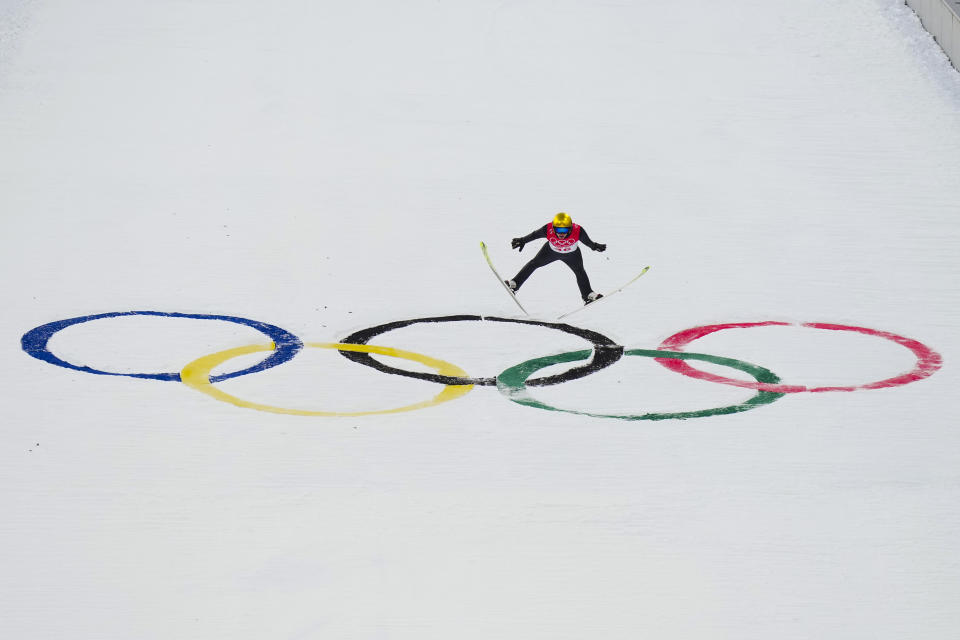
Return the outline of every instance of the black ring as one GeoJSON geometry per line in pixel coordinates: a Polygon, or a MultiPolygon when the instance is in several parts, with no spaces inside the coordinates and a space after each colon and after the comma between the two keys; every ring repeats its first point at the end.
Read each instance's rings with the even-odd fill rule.
{"type": "MultiPolygon", "coordinates": [[[[464,321],[488,321],[536,325],[558,330],[586,339],[594,345],[594,356],[585,364],[571,369],[563,373],[529,380],[526,385],[535,386],[544,386],[557,384],[581,378],[612,365],[623,356],[624,348],[600,333],[562,323],[552,323],[536,320],[470,315],[449,316],[422,318],[396,321],[357,331],[340,341],[349,344],[367,344],[370,339],[392,330],[419,323],[434,323],[464,321]]],[[[447,385],[471,385],[492,386],[496,385],[496,377],[480,378],[446,376],[432,373],[410,371],[389,366],[375,359],[369,353],[341,351],[341,355],[350,360],[386,373],[435,382],[447,385]]]]}

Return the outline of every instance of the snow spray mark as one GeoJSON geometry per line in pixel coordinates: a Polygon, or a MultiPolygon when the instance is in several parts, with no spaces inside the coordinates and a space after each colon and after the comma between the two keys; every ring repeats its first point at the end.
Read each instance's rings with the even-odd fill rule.
{"type": "Polygon", "coordinates": [[[169,381],[180,381],[180,372],[158,373],[125,373],[104,371],[85,366],[69,363],[54,355],[48,348],[48,342],[55,334],[66,327],[99,319],[126,316],[153,316],[223,321],[248,326],[264,334],[271,339],[276,347],[270,355],[262,361],[243,370],[214,376],[211,381],[216,382],[257,372],[277,366],[290,360],[302,349],[302,342],[298,337],[279,327],[258,321],[232,316],[149,311],[129,311],[127,312],[113,312],[72,318],[49,323],[35,328],[23,335],[21,339],[22,349],[31,356],[58,366],[99,375],[121,376],[169,381]]]}
{"type": "Polygon", "coordinates": [[[918,341],[891,333],[862,327],[823,323],[805,323],[794,325],[790,323],[769,321],[764,322],[715,324],[696,327],[679,332],[664,340],[658,348],[669,350],[682,350],[694,340],[718,331],[735,328],[748,328],[766,326],[798,326],[835,331],[848,331],[887,339],[908,349],[916,356],[917,362],[912,370],[894,377],[863,385],[847,386],[811,387],[795,385],[775,384],[765,381],[750,382],[728,378],[698,370],[681,359],[659,358],[655,361],[673,371],[697,379],[750,389],[779,393],[850,391],[888,388],[907,384],[928,377],[942,367],[942,356],[918,341]]]}
{"type": "MultiPolygon", "coordinates": [[[[476,321],[511,323],[540,326],[564,332],[583,338],[594,345],[592,352],[593,358],[586,364],[558,374],[528,381],[526,385],[533,386],[554,385],[584,377],[612,365],[622,357],[624,348],[600,333],[566,324],[527,319],[515,319],[487,316],[465,315],[421,318],[392,322],[361,330],[346,337],[342,342],[349,344],[365,344],[371,339],[392,330],[420,323],[436,323],[476,321]]],[[[366,353],[342,351],[343,356],[353,361],[376,369],[382,372],[450,385],[466,385],[494,386],[497,382],[496,377],[453,377],[400,369],[379,362],[366,353]]]]}
{"type": "MultiPolygon", "coordinates": [[[[576,351],[529,360],[506,370],[497,377],[497,386],[501,393],[514,402],[535,408],[600,418],[613,418],[632,421],[647,420],[690,419],[742,412],[771,403],[781,398],[786,394],[759,390],[753,397],[739,404],[693,411],[662,413],[648,413],[627,415],[615,414],[601,414],[552,406],[531,397],[527,389],[526,379],[538,370],[551,365],[586,359],[590,351],[576,351]]],[[[760,366],[733,359],[703,354],[654,350],[633,349],[625,351],[624,355],[662,359],[699,360],[744,371],[756,379],[758,383],[776,384],[780,380],[774,373],[760,366]]]]}
{"type": "MultiPolygon", "coordinates": [[[[343,412],[293,409],[279,407],[248,401],[226,393],[211,384],[210,372],[216,367],[231,359],[248,354],[274,350],[274,344],[234,348],[202,357],[185,366],[179,375],[185,384],[218,400],[240,407],[275,413],[304,416],[347,417],[397,413],[416,410],[440,404],[460,397],[472,390],[473,385],[447,385],[440,393],[429,400],[396,408],[355,412],[343,412]]],[[[305,347],[355,352],[372,353],[419,362],[435,369],[438,373],[450,376],[466,376],[466,371],[448,362],[420,354],[381,346],[332,343],[306,343],[305,347]]]]}

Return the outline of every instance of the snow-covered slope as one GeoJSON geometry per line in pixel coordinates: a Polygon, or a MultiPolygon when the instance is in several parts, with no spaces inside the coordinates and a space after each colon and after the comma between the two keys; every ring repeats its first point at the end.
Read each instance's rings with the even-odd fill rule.
{"type": "MultiPolygon", "coordinates": [[[[887,639],[952,637],[960,623],[957,349],[960,173],[960,79],[909,10],[894,0],[642,3],[523,0],[511,2],[178,2],[6,2],[0,13],[0,209],[3,213],[2,394],[0,637],[32,639],[477,638],[887,639]],[[645,354],[632,354],[578,381],[529,389],[529,396],[572,413],[519,405],[488,383],[468,391],[377,371],[321,346],[378,324],[454,315],[516,319],[518,311],[492,277],[477,246],[484,239],[499,270],[511,276],[535,251],[510,252],[508,239],[528,233],[563,209],[609,249],[583,256],[594,287],[607,291],[652,264],[651,272],[618,296],[569,320],[630,350],[653,350],[675,333],[707,324],[781,322],[708,333],[683,349],[759,365],[794,387],[861,386],[912,371],[923,347],[922,380],[883,389],[787,394],[746,411],[681,420],[635,421],[584,415],[690,412],[742,404],[756,391],[679,375],[645,354]],[[96,375],[31,358],[19,340],[31,329],[62,319],[132,311],[228,316],[271,325],[308,344],[286,364],[213,384],[219,399],[175,381],[96,375]],[[443,392],[459,396],[419,410],[347,417],[285,415],[238,406],[247,402],[303,411],[370,412],[425,402],[443,392]],[[881,333],[815,328],[801,323],[840,324],[881,333]]],[[[271,341],[257,327],[224,320],[140,314],[93,319],[49,334],[49,354],[79,366],[116,373],[166,373],[171,377],[205,355],[271,341]]],[[[463,319],[412,324],[375,336],[369,344],[430,356],[486,381],[524,361],[590,348],[585,336],[537,324],[463,319]]],[[[580,300],[571,273],[558,264],[535,273],[520,293],[537,322],[549,323],[580,300]]],[[[255,351],[223,363],[214,374],[255,367],[268,353],[255,351]]],[[[752,379],[728,364],[689,359],[686,363],[715,375],[752,379]]],[[[425,363],[375,355],[393,367],[432,372],[425,363]]],[[[561,374],[572,362],[533,375],[561,374]]]]}

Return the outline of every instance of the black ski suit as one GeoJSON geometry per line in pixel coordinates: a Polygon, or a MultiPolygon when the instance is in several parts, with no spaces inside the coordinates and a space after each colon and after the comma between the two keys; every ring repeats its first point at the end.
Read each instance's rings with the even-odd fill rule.
{"type": "MultiPolygon", "coordinates": [[[[573,252],[561,253],[553,250],[548,242],[542,246],[538,252],[513,278],[517,291],[533,272],[537,269],[558,260],[562,261],[574,272],[582,299],[587,301],[592,289],[584,267],[582,254],[578,246],[573,252]]],[[[547,239],[548,224],[519,239],[521,252],[525,243],[540,238],[547,239]]],[[[605,251],[606,245],[593,242],[589,237],[585,229],[581,225],[579,233],[579,241],[595,251],[605,251]]]]}

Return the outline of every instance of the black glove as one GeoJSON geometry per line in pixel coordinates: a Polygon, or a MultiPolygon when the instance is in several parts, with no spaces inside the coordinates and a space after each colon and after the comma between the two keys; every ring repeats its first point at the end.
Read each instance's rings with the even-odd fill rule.
{"type": "Polygon", "coordinates": [[[606,244],[599,243],[595,243],[594,248],[594,250],[598,252],[602,252],[606,250],[607,246],[606,244]]]}
{"type": "Polygon", "coordinates": [[[511,241],[511,247],[522,251],[522,250],[526,242],[521,238],[513,238],[511,241]]]}

